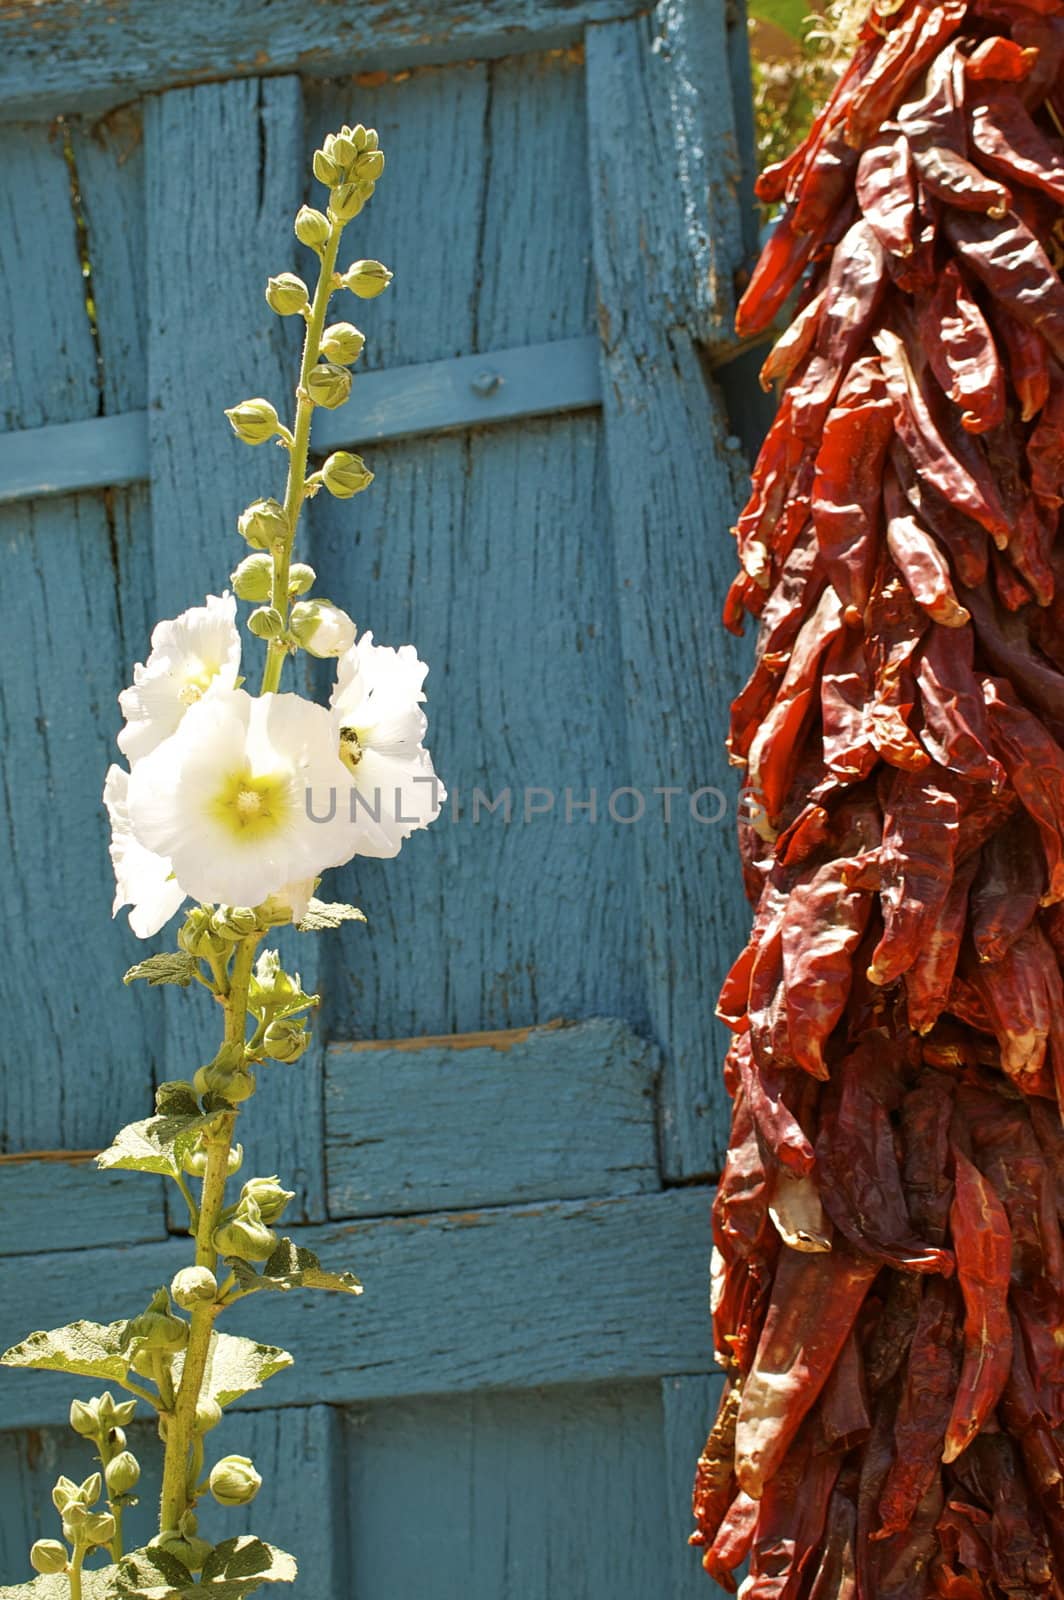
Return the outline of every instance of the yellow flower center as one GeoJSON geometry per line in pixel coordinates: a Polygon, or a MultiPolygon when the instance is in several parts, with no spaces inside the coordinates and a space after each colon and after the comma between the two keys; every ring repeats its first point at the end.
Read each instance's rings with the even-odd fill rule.
{"type": "Polygon", "coordinates": [[[192,657],[188,662],[182,678],[182,685],[178,695],[186,708],[198,701],[206,691],[220,670],[220,663],[203,661],[192,657]]]}
{"type": "Polygon", "coordinates": [[[353,727],[343,727],[340,732],[340,744],[339,755],[342,762],[353,774],[362,757],[363,751],[358,730],[353,727]]]}
{"type": "Polygon", "coordinates": [[[278,774],[253,774],[245,768],[229,774],[218,790],[210,807],[214,817],[242,841],[265,838],[281,829],[288,819],[290,808],[287,780],[278,774]]]}

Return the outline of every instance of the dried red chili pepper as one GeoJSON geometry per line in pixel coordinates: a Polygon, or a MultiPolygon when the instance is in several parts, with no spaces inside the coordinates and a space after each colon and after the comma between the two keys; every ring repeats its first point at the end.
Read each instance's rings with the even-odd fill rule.
{"type": "Polygon", "coordinates": [[[933,371],[944,391],[962,411],[962,425],[971,432],[983,432],[1002,423],[1005,417],[1006,381],[991,330],[977,303],[970,295],[955,263],[949,262],[944,269],[935,292],[920,310],[919,326],[921,339],[933,371]]]}
{"type": "Polygon", "coordinates": [[[1010,1371],[1012,1332],[1008,1314],[1007,1295],[1013,1245],[1006,1212],[987,1180],[955,1145],[954,1198],[950,1215],[950,1228],[965,1307],[963,1363],[944,1444],[943,1461],[952,1462],[970,1445],[997,1403],[1010,1371]]]}

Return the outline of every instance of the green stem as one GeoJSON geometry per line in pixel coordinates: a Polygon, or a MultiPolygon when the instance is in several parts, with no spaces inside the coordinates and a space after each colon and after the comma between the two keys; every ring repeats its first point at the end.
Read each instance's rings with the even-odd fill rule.
{"type": "MultiPolygon", "coordinates": [[[[123,1515],[121,1505],[108,1495],[108,1508],[114,1519],[116,1532],[109,1546],[113,1562],[118,1563],[122,1558],[124,1552],[123,1539],[123,1515]]],[[[98,1434],[99,1457],[106,1481],[106,1469],[116,1452],[110,1449],[106,1430],[98,1434]]]]}
{"type": "MultiPolygon", "coordinates": [[[[162,1493],[160,1505],[160,1531],[176,1528],[189,1503],[188,1484],[189,1457],[194,1438],[195,1417],[209,1355],[213,1324],[220,1308],[218,1301],[198,1303],[193,1309],[181,1380],[174,1406],[167,1421],[162,1493]]],[[[196,1241],[195,1264],[215,1271],[218,1262],[213,1239],[224,1205],[229,1159],[237,1111],[222,1112],[206,1138],[207,1160],[200,1201],[196,1241]]],[[[246,1040],[248,996],[255,950],[262,936],[256,932],[236,945],[225,1003],[225,1044],[242,1044],[246,1040]]]]}
{"type": "Polygon", "coordinates": [[[85,1552],[85,1546],[79,1541],[75,1543],[69,1570],[69,1579],[71,1600],[82,1600],[82,1568],[85,1552]]]}
{"type": "Polygon", "coordinates": [[[187,1181],[182,1173],[179,1172],[173,1175],[177,1185],[188,1206],[190,1218],[190,1233],[194,1234],[198,1225],[198,1207],[187,1181]]]}
{"type": "MultiPolygon", "coordinates": [[[[289,463],[284,505],[289,529],[283,545],[274,549],[271,603],[287,624],[290,604],[289,579],[292,551],[305,494],[313,403],[306,387],[308,377],[318,358],[328,303],[335,287],[333,280],[343,224],[330,216],[330,234],[322,249],[319,275],[306,328],[296,401],[295,423],[289,448],[289,463]]],[[[260,693],[277,692],[288,646],[282,639],[269,640],[260,693]]]]}

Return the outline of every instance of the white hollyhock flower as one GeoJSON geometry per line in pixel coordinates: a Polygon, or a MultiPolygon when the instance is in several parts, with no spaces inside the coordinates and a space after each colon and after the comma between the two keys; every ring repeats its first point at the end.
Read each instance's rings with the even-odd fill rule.
{"type": "Polygon", "coordinates": [[[103,796],[112,827],[110,854],[116,878],[116,893],[113,905],[113,916],[125,906],[130,906],[129,923],[137,937],[148,938],[158,932],[180,907],[185,898],[185,892],[173,877],[170,861],[146,848],[134,837],[128,811],[129,774],[116,764],[108,769],[103,796]]]}
{"type": "Polygon", "coordinates": [[[176,618],[159,622],[151,635],[152,650],[146,663],[135,665],[133,685],[118,696],[127,725],[118,735],[117,743],[131,765],[151,752],[177,729],[187,709],[214,686],[232,690],[238,677],[240,661],[240,637],[236,627],[236,600],[229,592],[221,597],[208,596],[204,606],[190,608],[176,618]]]}
{"type": "Polygon", "coordinates": [[[175,733],[135,764],[129,783],[129,812],[135,836],[146,847],[168,857],[183,891],[202,902],[254,906],[285,889],[295,893],[304,881],[351,857],[350,828],[342,811],[322,821],[311,820],[308,795],[338,790],[348,776],[338,757],[334,727],[326,710],[294,694],[268,694],[255,699],[244,691],[217,688],[189,708],[175,733]]]}
{"type": "Polygon", "coordinates": [[[337,680],[330,702],[342,760],[350,775],[340,810],[345,811],[354,837],[350,853],[374,857],[394,857],[411,833],[430,824],[439,814],[447,793],[435,774],[429,753],[421,744],[428,723],[419,703],[425,699],[423,684],[428,668],[411,645],[395,648],[375,645],[369,632],[339,659],[337,680]]]}

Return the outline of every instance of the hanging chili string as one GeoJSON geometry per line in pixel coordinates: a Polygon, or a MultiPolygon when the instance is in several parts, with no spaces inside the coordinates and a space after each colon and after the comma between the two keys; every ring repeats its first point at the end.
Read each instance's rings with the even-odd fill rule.
{"type": "Polygon", "coordinates": [[[745,1600],[975,1600],[1064,1595],[1064,792],[1064,283],[1064,0],[906,0],[866,21],[854,59],[800,150],[761,176],[759,195],[783,209],[737,312],[741,336],[764,331],[796,289],[799,308],[762,371],[783,393],[736,530],[740,567],[724,615],[730,629],[760,617],[757,666],[734,705],[729,754],[746,771],[740,840],[754,931],[724,984],[718,1011],[735,1036],[723,1072],[734,1105],[730,1146],[714,1207],[713,1342],[727,1376],[720,1411],[698,1466],[693,1505],[705,1569],[728,1589],[746,1559],[745,1600]]]}

